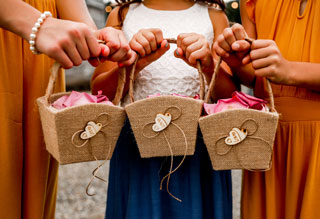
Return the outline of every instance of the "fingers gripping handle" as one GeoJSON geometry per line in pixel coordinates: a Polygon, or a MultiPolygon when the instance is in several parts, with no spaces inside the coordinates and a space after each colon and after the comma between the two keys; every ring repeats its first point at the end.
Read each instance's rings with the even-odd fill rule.
{"type": "MultiPolygon", "coordinates": [[[[130,75],[129,90],[130,102],[133,103],[134,101],[134,96],[133,92],[134,88],[133,87],[135,74],[136,66],[137,62],[139,58],[139,56],[137,56],[137,58],[133,64],[132,69],[130,75]]],[[[200,99],[203,100],[204,98],[205,87],[204,82],[204,74],[203,74],[200,60],[197,60],[197,69],[199,74],[200,86],[200,99]]],[[[177,41],[176,39],[168,38],[169,39],[164,39],[168,41],[168,43],[175,44],[177,43],[177,41]]]]}
{"type": "MultiPolygon", "coordinates": [[[[219,56],[213,73],[212,78],[209,85],[208,90],[205,97],[205,103],[207,103],[209,102],[215,85],[217,74],[219,71],[222,60],[221,56],[219,56]]],[[[266,78],[267,88],[270,104],[270,108],[271,112],[276,112],[274,104],[274,98],[270,81],[268,78],[266,78]]],[[[251,44],[254,40],[248,37],[246,37],[245,40],[251,44]]]]}
{"type": "MultiPolygon", "coordinates": [[[[46,91],[45,98],[46,98],[46,102],[49,107],[50,104],[50,98],[54,91],[55,85],[58,75],[60,68],[62,68],[61,64],[57,62],[55,62],[52,66],[50,70],[51,73],[46,91]]],[[[125,84],[126,80],[126,71],[125,67],[121,67],[123,68],[119,68],[119,75],[118,84],[115,97],[113,101],[114,106],[119,104],[122,97],[125,84]]],[[[98,43],[103,44],[105,44],[105,41],[99,40],[98,39],[98,43]]]]}

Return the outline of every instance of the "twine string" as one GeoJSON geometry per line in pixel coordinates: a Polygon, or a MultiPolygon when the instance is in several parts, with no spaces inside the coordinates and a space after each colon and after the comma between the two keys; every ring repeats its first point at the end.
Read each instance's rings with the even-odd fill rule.
{"type": "Polygon", "coordinates": [[[171,155],[170,169],[168,174],[163,177],[160,184],[160,190],[162,190],[162,186],[165,179],[167,178],[167,191],[171,197],[172,196],[175,199],[180,202],[182,202],[182,200],[173,195],[169,190],[169,184],[171,175],[178,170],[183,163],[186,157],[187,150],[188,148],[187,139],[185,134],[183,130],[176,124],[172,122],[172,124],[178,128],[181,132],[183,135],[185,143],[185,151],[184,155],[182,159],[178,165],[174,170],[172,170],[173,166],[173,155],[172,148],[169,142],[165,133],[163,131],[165,139],[168,145],[171,155]]]}
{"type": "MultiPolygon", "coordinates": [[[[105,120],[102,118],[105,116],[107,117],[105,123],[102,123],[102,127],[101,128],[95,135],[90,138],[85,140],[81,145],[79,145],[74,142],[74,138],[81,132],[86,131],[84,130],[79,130],[75,132],[72,136],[71,140],[73,145],[78,148],[82,148],[83,147],[88,143],[92,152],[92,148],[91,139],[92,139],[99,133],[103,134],[104,138],[106,138],[106,133],[101,129],[109,125],[110,122],[108,122],[109,114],[107,113],[100,113],[93,122],[98,123],[99,119],[105,120]]],[[[89,182],[86,187],[86,194],[89,196],[93,196],[96,194],[91,194],[89,193],[89,189],[95,178],[96,178],[104,182],[108,182],[106,180],[102,178],[97,175],[100,169],[107,161],[110,155],[111,151],[111,147],[109,144],[107,156],[105,160],[101,163],[99,163],[99,161],[97,157],[92,153],[92,155],[97,163],[97,167],[92,171],[92,176],[89,182]]]]}
{"type": "MultiPolygon", "coordinates": [[[[259,127],[258,123],[253,119],[246,119],[242,124],[240,127],[240,130],[247,122],[251,121],[254,122],[255,126],[256,126],[255,130],[251,133],[248,132],[247,136],[245,137],[248,138],[260,140],[267,144],[270,147],[268,147],[271,151],[272,153],[272,146],[265,140],[262,138],[253,136],[251,136],[255,134],[259,127]]],[[[232,149],[241,142],[235,145],[227,145],[228,149],[222,153],[217,151],[217,144],[220,140],[224,139],[230,135],[228,135],[220,137],[215,143],[215,146],[216,154],[223,156],[229,153],[231,150],[232,149]]],[[[243,169],[249,170],[251,171],[255,171],[254,169],[248,168],[243,165],[241,159],[239,159],[238,155],[236,152],[237,160],[238,162],[243,169]]],[[[262,171],[261,169],[260,171],[262,171]]]]}
{"type": "Polygon", "coordinates": [[[94,179],[96,178],[106,183],[107,183],[107,180],[102,178],[97,175],[101,167],[107,162],[111,152],[111,146],[109,145],[108,153],[106,159],[101,163],[99,163],[99,161],[95,155],[93,155],[97,163],[97,167],[92,171],[92,176],[89,182],[86,187],[86,194],[89,196],[94,196],[95,194],[96,193],[91,194],[89,193],[89,189],[91,185],[92,184],[94,179]]]}
{"type": "MultiPolygon", "coordinates": [[[[86,131],[82,129],[75,132],[72,136],[71,141],[74,146],[78,148],[80,148],[84,146],[88,143],[90,139],[95,137],[99,132],[102,132],[102,128],[103,128],[110,124],[108,123],[104,123],[106,124],[102,124],[102,126],[100,130],[96,133],[97,134],[88,139],[84,140],[84,142],[83,143],[79,145],[80,144],[76,144],[74,140],[77,135],[81,132],[86,131]]],[[[104,116],[108,116],[109,118],[109,114],[107,113],[100,113],[93,122],[97,123],[96,120],[97,122],[99,118],[104,116]]]]}
{"type": "Polygon", "coordinates": [[[169,149],[170,153],[170,166],[169,173],[165,175],[162,179],[160,183],[160,190],[162,190],[162,186],[165,179],[167,178],[167,182],[166,187],[168,194],[175,199],[180,202],[182,202],[182,200],[173,195],[169,190],[169,184],[171,175],[178,170],[184,161],[186,157],[188,147],[186,135],[185,133],[180,126],[173,122],[174,121],[178,119],[182,114],[182,112],[180,108],[175,106],[169,106],[165,111],[165,113],[167,113],[169,109],[175,108],[179,110],[177,117],[171,119],[171,121],[169,125],[163,130],[159,132],[156,132],[156,134],[149,136],[148,136],[144,133],[145,127],[151,124],[154,124],[154,122],[150,122],[144,125],[142,133],[144,137],[149,138],[149,139],[157,137],[160,133],[163,133],[164,137],[169,149]],[[185,152],[183,156],[183,158],[176,168],[173,171],[173,161],[174,157],[172,149],[172,147],[165,132],[166,128],[171,124],[174,125],[182,134],[184,138],[185,144],[185,152]]]}
{"type": "Polygon", "coordinates": [[[97,163],[98,171],[94,172],[95,173],[91,178],[87,186],[86,187],[86,194],[89,196],[94,196],[95,194],[96,193],[91,194],[89,193],[89,189],[93,181],[96,176],[97,172],[98,173],[100,165],[98,160],[96,156],[94,154],[93,156],[95,159],[97,163]]]}

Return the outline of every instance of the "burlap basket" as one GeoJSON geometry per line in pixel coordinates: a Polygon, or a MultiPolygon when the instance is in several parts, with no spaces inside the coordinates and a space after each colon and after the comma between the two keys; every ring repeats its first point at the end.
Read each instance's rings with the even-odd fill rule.
{"type": "Polygon", "coordinates": [[[120,70],[117,92],[113,102],[115,106],[104,104],[92,103],[79,106],[75,106],[59,110],[53,108],[51,104],[60,97],[70,93],[65,92],[52,94],[60,65],[56,62],[51,69],[51,74],[45,96],[41,97],[37,99],[44,136],[46,148],[60,164],[68,164],[89,161],[111,159],[115,146],[117,140],[124,123],[125,117],[125,110],[121,107],[117,106],[121,98],[125,81],[125,69],[120,70]]]}
{"type": "MultiPolygon", "coordinates": [[[[273,147],[279,116],[274,107],[274,101],[270,83],[267,79],[267,85],[270,103],[270,112],[265,112],[252,109],[232,109],[225,111],[202,117],[199,119],[199,123],[202,134],[212,163],[213,169],[218,170],[241,169],[254,170],[269,170],[271,166],[273,147]]],[[[216,67],[204,102],[209,102],[211,92],[214,85],[215,77],[221,63],[221,59],[220,57],[216,67]]]]}
{"type": "MultiPolygon", "coordinates": [[[[190,98],[169,95],[147,98],[142,100],[134,101],[133,96],[133,83],[135,67],[136,62],[134,63],[130,77],[129,92],[131,103],[124,107],[127,114],[142,158],[159,157],[164,156],[193,155],[195,151],[195,144],[197,136],[198,120],[201,114],[203,103],[203,101],[190,98]],[[162,127],[160,123],[165,124],[165,129],[158,131],[154,131],[153,127],[157,128],[162,127]],[[167,120],[170,115],[171,117],[171,121],[167,120]]],[[[199,73],[200,81],[200,100],[204,95],[204,82],[202,73],[199,73]]],[[[200,64],[198,61],[198,71],[202,72],[200,64]]],[[[169,43],[175,43],[175,40],[169,39],[169,43]]]]}

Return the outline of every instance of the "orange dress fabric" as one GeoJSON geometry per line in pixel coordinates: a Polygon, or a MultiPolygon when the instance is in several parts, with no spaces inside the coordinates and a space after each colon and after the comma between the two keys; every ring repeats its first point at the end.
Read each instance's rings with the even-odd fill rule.
{"type": "MultiPolygon", "coordinates": [[[[44,55],[33,55],[29,49],[29,44],[20,37],[10,32],[0,28],[0,218],[7,219],[49,219],[54,218],[57,184],[57,176],[58,164],[47,152],[44,144],[38,110],[36,103],[36,98],[43,96],[48,82],[50,65],[54,62],[44,55]]],[[[30,0],[25,1],[40,11],[51,11],[53,16],[57,16],[55,0],[30,0]]],[[[62,90],[64,82],[60,77],[60,82],[58,83],[57,90],[62,90]]]]}
{"type": "MultiPolygon", "coordinates": [[[[273,163],[272,170],[265,172],[254,172],[244,171],[242,195],[242,219],[303,219],[320,218],[319,204],[320,198],[320,92],[310,90],[293,86],[285,86],[272,84],[277,112],[281,115],[274,146],[273,163]]],[[[308,0],[306,7],[302,15],[299,14],[301,0],[247,0],[246,7],[249,16],[256,25],[257,39],[273,39],[277,44],[283,56],[287,59],[292,61],[320,63],[320,0],[308,0]]],[[[257,78],[255,89],[255,95],[266,98],[265,80],[257,78]]]]}

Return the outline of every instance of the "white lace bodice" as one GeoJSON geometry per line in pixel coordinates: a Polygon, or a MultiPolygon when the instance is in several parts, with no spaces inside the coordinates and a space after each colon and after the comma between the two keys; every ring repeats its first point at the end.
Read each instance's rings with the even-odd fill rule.
{"type": "MultiPolygon", "coordinates": [[[[130,5],[128,12],[124,21],[122,29],[128,41],[141,29],[152,28],[159,28],[163,31],[164,38],[176,38],[181,33],[189,33],[193,32],[201,34],[206,37],[211,45],[213,41],[213,29],[208,10],[208,6],[198,2],[188,9],[176,11],[172,11],[156,10],[148,8],[142,4],[136,3],[130,5]]],[[[199,79],[197,70],[187,64],[182,60],[174,57],[174,52],[176,48],[176,45],[171,44],[170,49],[163,56],[140,71],[134,85],[134,94],[135,100],[143,99],[149,95],[160,93],[161,94],[170,94],[174,93],[189,96],[193,96],[199,93],[199,79]]],[[[126,97],[124,102],[128,104],[128,97],[126,97]]]]}

